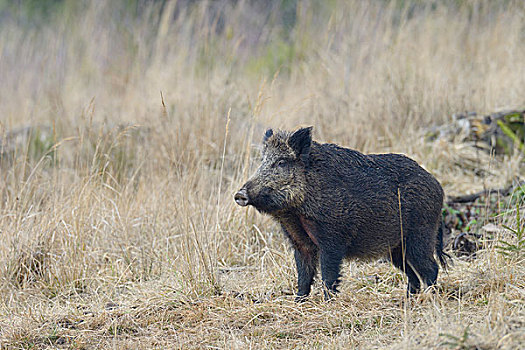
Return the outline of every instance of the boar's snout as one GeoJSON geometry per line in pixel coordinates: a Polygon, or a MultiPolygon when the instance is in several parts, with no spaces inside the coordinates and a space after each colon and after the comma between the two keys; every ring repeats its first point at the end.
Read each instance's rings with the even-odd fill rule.
{"type": "Polygon", "coordinates": [[[249,203],[249,199],[247,191],[245,188],[242,188],[235,194],[234,198],[236,203],[241,206],[247,206],[249,203]]]}

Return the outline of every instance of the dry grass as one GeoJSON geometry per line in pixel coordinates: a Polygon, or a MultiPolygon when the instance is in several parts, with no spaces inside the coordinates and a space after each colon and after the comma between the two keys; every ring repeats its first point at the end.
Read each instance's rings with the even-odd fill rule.
{"type": "MultiPolygon", "coordinates": [[[[310,301],[300,305],[293,303],[295,276],[293,257],[277,226],[269,218],[237,207],[231,196],[257,164],[257,144],[266,126],[293,128],[299,125],[314,125],[315,139],[342,144],[366,152],[400,152],[411,156],[436,175],[450,195],[504,185],[517,176],[524,176],[523,155],[491,157],[459,142],[424,141],[425,128],[447,121],[453,113],[474,109],[481,113],[524,105],[525,67],[525,8],[521,2],[457,1],[435,7],[399,2],[303,2],[298,6],[296,30],[284,40],[277,18],[267,20],[262,12],[243,1],[237,6],[203,2],[188,10],[169,2],[162,17],[155,5],[147,5],[138,18],[127,15],[114,1],[68,2],[58,17],[38,26],[7,16],[0,21],[0,155],[0,347],[13,348],[387,348],[515,349],[525,345],[525,265],[522,258],[505,259],[489,241],[473,262],[457,260],[449,272],[440,275],[437,290],[406,301],[404,277],[387,263],[347,262],[340,297],[329,303],[323,302],[318,284],[310,301]],[[224,8],[220,22],[211,9],[224,8]]],[[[515,215],[502,200],[501,215],[486,220],[515,227],[515,215]]],[[[495,237],[513,240],[503,229],[495,237]]]]}

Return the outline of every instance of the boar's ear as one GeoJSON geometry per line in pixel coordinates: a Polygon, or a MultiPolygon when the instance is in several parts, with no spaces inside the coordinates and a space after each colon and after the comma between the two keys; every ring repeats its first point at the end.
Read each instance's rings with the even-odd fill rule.
{"type": "Polygon", "coordinates": [[[266,143],[271,136],[273,136],[273,131],[270,127],[269,129],[267,129],[264,135],[263,139],[263,143],[266,143]]]}
{"type": "Polygon", "coordinates": [[[289,146],[293,149],[298,158],[299,158],[306,164],[308,164],[310,148],[312,140],[311,131],[312,133],[312,127],[308,127],[306,128],[302,128],[294,132],[290,137],[288,141],[289,146]]]}

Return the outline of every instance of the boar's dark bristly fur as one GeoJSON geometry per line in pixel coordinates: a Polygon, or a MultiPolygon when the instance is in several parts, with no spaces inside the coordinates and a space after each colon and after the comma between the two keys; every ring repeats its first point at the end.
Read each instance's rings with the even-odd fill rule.
{"type": "Polygon", "coordinates": [[[308,295],[319,263],[326,297],[337,291],[342,260],[346,258],[363,258],[368,259],[386,257],[408,276],[408,290],[415,294],[420,288],[420,278],[428,285],[435,285],[438,273],[438,265],[434,257],[435,252],[442,265],[446,264],[442,243],[441,212],[444,193],[438,181],[411,159],[399,154],[374,154],[368,155],[332,144],[321,144],[311,140],[311,127],[300,129],[293,133],[284,131],[273,132],[270,128],[265,134],[263,142],[262,163],[255,173],[234,197],[240,206],[252,205],[259,211],[270,215],[279,222],[293,247],[298,275],[298,300],[308,295]]]}

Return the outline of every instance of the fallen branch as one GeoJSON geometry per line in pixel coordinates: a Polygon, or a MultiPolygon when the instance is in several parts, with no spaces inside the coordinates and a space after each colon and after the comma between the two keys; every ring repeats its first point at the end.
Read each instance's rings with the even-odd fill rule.
{"type": "Polygon", "coordinates": [[[457,196],[450,196],[447,202],[448,205],[456,203],[468,203],[473,202],[477,199],[481,197],[496,193],[503,196],[506,196],[514,190],[515,188],[520,187],[525,184],[525,181],[521,181],[515,185],[510,185],[504,188],[496,189],[487,189],[477,192],[473,194],[457,196]]]}

